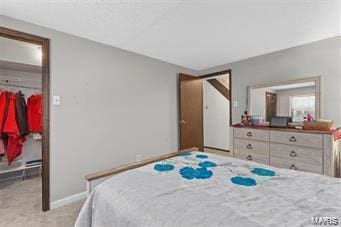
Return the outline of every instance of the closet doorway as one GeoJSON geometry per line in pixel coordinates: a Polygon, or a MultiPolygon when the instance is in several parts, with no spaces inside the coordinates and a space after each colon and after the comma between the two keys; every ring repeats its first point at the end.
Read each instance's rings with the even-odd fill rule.
{"type": "MultiPolygon", "coordinates": [[[[15,170],[22,171],[23,180],[29,170],[39,166],[41,170],[41,184],[42,210],[47,212],[50,208],[49,167],[50,122],[49,113],[50,87],[49,62],[49,40],[45,38],[25,33],[2,27],[0,27],[0,86],[1,92],[8,91],[10,97],[16,97],[14,103],[17,105],[19,91],[21,91],[25,101],[27,102],[27,132],[23,129],[25,124],[22,123],[24,117],[20,117],[18,106],[13,106],[15,114],[11,122],[17,122],[17,127],[19,132],[19,136],[13,136],[8,133],[2,131],[2,139],[4,140],[5,154],[5,161],[12,164],[7,167],[3,165],[4,169],[8,168],[8,171],[15,170]],[[21,139],[16,144],[16,148],[13,153],[9,146],[11,137],[21,139]],[[30,50],[35,51],[36,58],[40,63],[33,62],[34,58],[30,58],[30,50]],[[39,151],[40,156],[33,152],[33,150],[39,151]],[[21,142],[22,147],[18,146],[21,142]]],[[[12,113],[8,112],[11,102],[8,103],[8,109],[5,109],[9,115],[2,119],[7,119],[12,113]]]]}
{"type": "Polygon", "coordinates": [[[227,70],[205,75],[199,77],[180,73],[179,76],[179,99],[180,149],[184,149],[196,146],[202,151],[206,151],[224,154],[230,156],[230,127],[232,122],[231,109],[231,98],[232,90],[231,82],[232,74],[231,70],[227,70]]]}
{"type": "Polygon", "coordinates": [[[203,116],[204,122],[203,126],[204,130],[204,151],[222,154],[226,155],[230,155],[230,136],[231,114],[231,70],[224,71],[202,76],[201,77],[203,81],[203,116]]]}

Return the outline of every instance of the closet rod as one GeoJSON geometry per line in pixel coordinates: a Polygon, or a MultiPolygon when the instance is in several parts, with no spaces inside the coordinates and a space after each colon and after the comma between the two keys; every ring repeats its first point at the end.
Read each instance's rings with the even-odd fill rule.
{"type": "Polygon", "coordinates": [[[22,86],[14,85],[6,84],[2,84],[0,81],[0,86],[12,87],[21,88],[26,88],[31,89],[42,90],[40,88],[28,86],[22,86]]]}

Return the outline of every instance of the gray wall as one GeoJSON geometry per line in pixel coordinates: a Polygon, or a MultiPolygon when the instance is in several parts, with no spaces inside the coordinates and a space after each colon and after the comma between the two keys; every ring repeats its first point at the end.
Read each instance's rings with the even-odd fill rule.
{"type": "Polygon", "coordinates": [[[238,101],[238,107],[233,109],[233,123],[240,122],[240,116],[246,107],[246,102],[247,86],[253,84],[302,78],[320,75],[322,79],[321,83],[321,102],[322,118],[335,120],[336,125],[341,125],[341,37],[336,37],[284,50],[228,64],[200,71],[201,75],[209,73],[228,69],[232,69],[232,100],[238,101]]]}
{"type": "Polygon", "coordinates": [[[51,106],[51,202],[86,190],[84,176],[95,171],[102,170],[135,161],[136,154],[141,154],[141,159],[178,149],[177,72],[192,73],[197,73],[187,69],[122,50],[23,22],[0,16],[0,25],[6,27],[46,37],[51,39],[51,89],[52,95],[61,95],[61,106],[51,106]]]}

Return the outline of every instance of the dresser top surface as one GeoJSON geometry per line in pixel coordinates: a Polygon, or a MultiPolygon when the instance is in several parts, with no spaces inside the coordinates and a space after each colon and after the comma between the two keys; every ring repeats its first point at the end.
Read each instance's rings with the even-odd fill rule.
{"type": "Polygon", "coordinates": [[[335,140],[341,139],[341,130],[337,130],[335,129],[326,131],[318,130],[309,130],[290,128],[277,128],[265,126],[247,126],[239,124],[232,125],[232,127],[236,128],[255,129],[263,130],[276,131],[295,132],[304,133],[321,134],[334,135],[335,140]]]}

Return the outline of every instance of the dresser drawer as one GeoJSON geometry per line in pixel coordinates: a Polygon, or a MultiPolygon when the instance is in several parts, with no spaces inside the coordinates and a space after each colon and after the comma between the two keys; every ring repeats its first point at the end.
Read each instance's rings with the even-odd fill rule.
{"type": "Polygon", "coordinates": [[[287,159],[299,162],[303,162],[307,164],[319,166],[322,166],[323,160],[322,158],[323,154],[322,149],[312,148],[303,147],[290,145],[271,143],[270,146],[270,161],[274,157],[281,159],[287,159]]]}
{"type": "Polygon", "coordinates": [[[265,141],[269,141],[269,131],[265,130],[257,129],[239,128],[234,128],[234,137],[248,139],[258,140],[265,141]]]}
{"type": "Polygon", "coordinates": [[[234,139],[234,149],[235,153],[241,151],[242,151],[261,154],[265,155],[269,155],[269,143],[267,142],[257,141],[242,139],[236,139],[238,138],[234,139]]]}
{"type": "Polygon", "coordinates": [[[304,146],[308,147],[321,148],[322,150],[323,142],[322,144],[323,138],[323,136],[318,134],[302,133],[289,132],[277,131],[270,131],[270,141],[280,143],[293,145],[304,146]]]}
{"type": "Polygon", "coordinates": [[[276,167],[288,169],[290,169],[302,171],[315,173],[322,174],[322,165],[313,165],[308,163],[302,162],[299,160],[290,159],[277,157],[278,156],[271,156],[270,161],[270,165],[276,167]]]}
{"type": "Polygon", "coordinates": [[[252,161],[269,165],[269,155],[265,155],[258,152],[239,151],[238,151],[236,153],[235,151],[234,157],[240,159],[251,161],[252,161]]]}

